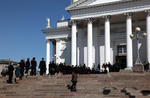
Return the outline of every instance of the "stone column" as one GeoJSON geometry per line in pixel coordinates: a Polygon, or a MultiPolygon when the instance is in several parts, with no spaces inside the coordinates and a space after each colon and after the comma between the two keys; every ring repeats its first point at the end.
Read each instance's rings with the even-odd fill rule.
{"type": "Polygon", "coordinates": [[[111,62],[110,61],[110,22],[109,18],[111,17],[108,16],[106,17],[105,18],[105,63],[111,62]]]}
{"type": "Polygon", "coordinates": [[[47,67],[46,74],[50,73],[49,72],[49,68],[50,58],[50,40],[46,40],[46,69],[47,67]]]}
{"type": "Polygon", "coordinates": [[[78,46],[77,48],[77,64],[79,67],[80,63],[80,50],[78,46]]]}
{"type": "Polygon", "coordinates": [[[147,60],[150,64],[150,11],[148,11],[147,20],[146,19],[147,31],[147,60]]]}
{"type": "Polygon", "coordinates": [[[59,41],[61,40],[57,39],[56,40],[56,63],[59,64],[60,63],[59,58],[60,54],[59,56],[60,48],[59,41]]]}
{"type": "Polygon", "coordinates": [[[70,46],[72,46],[71,55],[71,64],[75,66],[76,64],[76,57],[77,45],[76,46],[77,43],[76,38],[77,40],[76,36],[77,32],[76,22],[74,21],[72,21],[72,32],[71,41],[72,45],[70,46]]]}
{"type": "Polygon", "coordinates": [[[131,13],[127,13],[126,16],[127,16],[126,21],[126,34],[127,48],[127,69],[132,69],[133,65],[133,56],[132,43],[132,38],[131,40],[130,36],[132,33],[132,17],[131,13]]]}
{"type": "Polygon", "coordinates": [[[52,62],[53,60],[56,64],[56,40],[54,40],[52,41],[53,49],[53,59],[52,62]]]}
{"type": "Polygon", "coordinates": [[[90,19],[88,19],[88,25],[87,32],[88,30],[87,34],[88,32],[87,37],[87,66],[91,68],[92,70],[93,64],[93,50],[92,52],[93,46],[93,34],[92,30],[93,32],[92,28],[93,30],[92,25],[92,20],[90,19]]]}

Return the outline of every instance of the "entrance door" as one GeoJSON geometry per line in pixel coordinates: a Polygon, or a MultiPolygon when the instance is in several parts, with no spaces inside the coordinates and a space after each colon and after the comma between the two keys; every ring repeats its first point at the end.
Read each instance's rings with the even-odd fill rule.
{"type": "Polygon", "coordinates": [[[127,67],[126,64],[126,56],[116,56],[116,62],[118,62],[121,69],[125,69],[127,67]]]}
{"type": "Polygon", "coordinates": [[[126,45],[118,45],[117,47],[117,51],[116,62],[118,62],[121,69],[127,68],[126,67],[126,45]]]}

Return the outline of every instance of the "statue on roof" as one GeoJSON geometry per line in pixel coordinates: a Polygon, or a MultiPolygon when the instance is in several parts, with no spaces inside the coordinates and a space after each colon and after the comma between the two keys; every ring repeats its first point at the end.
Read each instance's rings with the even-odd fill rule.
{"type": "Polygon", "coordinates": [[[46,26],[47,29],[50,28],[50,18],[47,18],[47,28],[46,26]]]}
{"type": "Polygon", "coordinates": [[[63,15],[61,20],[64,21],[65,19],[63,15]]]}

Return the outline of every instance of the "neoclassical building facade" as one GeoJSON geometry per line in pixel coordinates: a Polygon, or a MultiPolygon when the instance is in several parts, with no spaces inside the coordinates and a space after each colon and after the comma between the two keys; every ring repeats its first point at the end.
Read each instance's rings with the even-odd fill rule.
{"type": "Polygon", "coordinates": [[[147,37],[140,38],[140,56],[142,63],[149,61],[150,63],[150,0],[73,0],[70,6],[66,7],[66,11],[68,11],[71,15],[70,21],[63,19],[57,23],[57,28],[48,28],[42,31],[46,35],[47,47],[46,59],[47,61],[47,67],[50,60],[50,41],[53,45],[53,57],[55,62],[58,63],[62,62],[63,63],[74,65],[86,64],[86,66],[91,68],[95,65],[97,66],[99,63],[102,68],[102,64],[110,62],[112,64],[116,62],[121,63],[122,68],[132,69],[137,57],[137,47],[136,40],[131,38],[131,34],[137,33],[134,31],[137,26],[141,28],[141,32],[142,31],[147,33],[147,37]]]}

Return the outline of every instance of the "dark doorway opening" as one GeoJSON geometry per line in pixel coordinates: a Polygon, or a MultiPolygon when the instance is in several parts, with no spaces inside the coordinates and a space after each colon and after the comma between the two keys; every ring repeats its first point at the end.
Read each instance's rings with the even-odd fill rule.
{"type": "Polygon", "coordinates": [[[121,69],[125,69],[127,67],[126,64],[126,56],[116,56],[116,62],[120,63],[119,64],[119,66],[121,69]]]}

